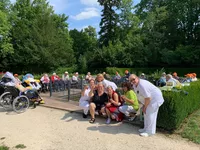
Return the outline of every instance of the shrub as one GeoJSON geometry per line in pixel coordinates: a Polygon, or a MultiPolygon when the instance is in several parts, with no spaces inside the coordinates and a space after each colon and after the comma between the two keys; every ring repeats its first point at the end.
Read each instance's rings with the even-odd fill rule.
{"type": "Polygon", "coordinates": [[[72,75],[75,71],[76,73],[77,67],[75,64],[74,66],[70,67],[60,67],[54,71],[59,75],[62,74],[60,75],[64,74],[65,71],[68,71],[70,75],[72,72],[72,75]]]}
{"type": "Polygon", "coordinates": [[[173,130],[178,128],[182,122],[188,115],[192,113],[199,108],[200,108],[200,99],[199,101],[200,95],[200,81],[196,81],[198,82],[192,82],[190,85],[190,86],[183,87],[181,92],[173,92],[167,91],[163,92],[163,95],[165,100],[163,104],[160,108],[159,110],[157,122],[157,126],[163,128],[167,130],[173,130]],[[187,90],[188,94],[186,92],[187,90]]]}

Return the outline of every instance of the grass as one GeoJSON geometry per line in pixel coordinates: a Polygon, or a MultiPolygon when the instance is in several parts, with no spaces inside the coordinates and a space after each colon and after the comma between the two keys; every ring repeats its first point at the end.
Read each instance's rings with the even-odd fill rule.
{"type": "Polygon", "coordinates": [[[195,143],[200,144],[200,109],[199,109],[189,116],[189,117],[184,123],[179,131],[178,131],[181,136],[185,138],[187,138],[195,143]]]}
{"type": "Polygon", "coordinates": [[[9,150],[9,147],[2,145],[4,146],[0,146],[0,150],[9,150]]]}
{"type": "Polygon", "coordinates": [[[23,144],[19,144],[15,146],[15,148],[20,149],[26,148],[27,147],[23,144]]]}

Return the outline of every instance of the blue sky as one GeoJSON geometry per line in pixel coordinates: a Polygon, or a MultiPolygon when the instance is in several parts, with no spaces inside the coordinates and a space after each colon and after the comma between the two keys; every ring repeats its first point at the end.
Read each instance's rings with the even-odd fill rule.
{"type": "MultiPolygon", "coordinates": [[[[98,0],[48,0],[50,5],[51,5],[54,7],[55,13],[60,14],[64,14],[68,16],[69,16],[69,18],[67,22],[69,23],[69,28],[70,30],[75,28],[79,30],[80,30],[90,25],[94,27],[99,31],[99,25],[101,18],[101,12],[102,8],[99,5],[97,1],[98,0]]],[[[138,3],[141,0],[134,0],[134,5],[138,3]]],[[[15,2],[17,0],[11,0],[11,2],[15,2]]]]}

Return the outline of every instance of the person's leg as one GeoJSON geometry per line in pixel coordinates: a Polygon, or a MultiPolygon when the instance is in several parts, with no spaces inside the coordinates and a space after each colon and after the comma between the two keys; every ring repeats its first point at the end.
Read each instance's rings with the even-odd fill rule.
{"type": "Polygon", "coordinates": [[[146,119],[146,132],[150,134],[155,134],[156,132],[156,123],[158,111],[159,108],[157,108],[155,109],[150,106],[148,108],[147,106],[146,119]]]}
{"type": "Polygon", "coordinates": [[[87,115],[89,110],[89,102],[87,101],[81,101],[80,100],[79,105],[83,110],[84,114],[87,115]]]}
{"type": "Polygon", "coordinates": [[[132,106],[126,105],[121,106],[119,107],[119,111],[126,115],[128,117],[129,117],[131,112],[136,112],[132,106]]]}
{"type": "Polygon", "coordinates": [[[107,116],[106,124],[109,124],[111,121],[111,114],[108,108],[106,108],[106,112],[107,116]]]}
{"type": "Polygon", "coordinates": [[[93,123],[95,122],[95,111],[96,105],[94,103],[90,103],[90,110],[91,120],[88,122],[93,123]]]}

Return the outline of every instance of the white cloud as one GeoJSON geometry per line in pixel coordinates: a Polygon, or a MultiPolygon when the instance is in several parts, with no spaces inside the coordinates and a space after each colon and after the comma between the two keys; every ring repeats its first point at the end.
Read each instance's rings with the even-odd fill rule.
{"type": "Polygon", "coordinates": [[[97,6],[98,4],[97,0],[80,0],[81,3],[87,6],[97,6]]]}
{"type": "Polygon", "coordinates": [[[64,9],[65,11],[68,6],[69,8],[69,5],[68,0],[48,0],[50,5],[53,6],[53,10],[54,9],[56,13],[63,13],[64,11],[64,9]]]}
{"type": "Polygon", "coordinates": [[[93,8],[85,8],[83,12],[80,13],[75,16],[72,16],[70,17],[76,20],[81,20],[90,19],[91,18],[100,16],[99,11],[97,8],[91,7],[93,8]]]}

